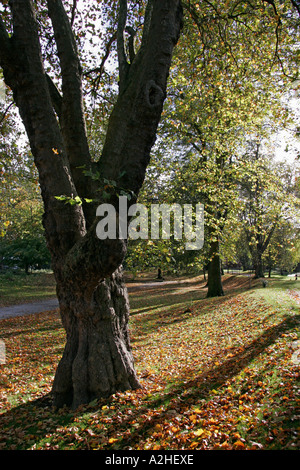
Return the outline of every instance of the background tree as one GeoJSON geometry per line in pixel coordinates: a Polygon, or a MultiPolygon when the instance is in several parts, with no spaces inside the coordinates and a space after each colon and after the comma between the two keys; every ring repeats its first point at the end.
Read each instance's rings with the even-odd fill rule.
{"type": "Polygon", "coordinates": [[[162,166],[170,169],[170,157],[178,177],[176,189],[179,198],[179,187],[182,183],[181,196],[190,200],[196,197],[205,207],[207,233],[206,238],[210,245],[210,253],[207,260],[209,272],[208,296],[223,295],[221,276],[221,248],[224,226],[228,217],[233,217],[239,203],[237,188],[237,173],[244,171],[239,159],[241,149],[252,134],[259,134],[261,138],[267,138],[285,124],[288,114],[281,101],[282,93],[297,76],[298,71],[295,55],[295,38],[290,35],[292,30],[297,33],[297,28],[291,4],[286,5],[260,1],[254,2],[190,2],[184,2],[185,12],[185,27],[182,41],[176,51],[171,74],[171,86],[160,131],[164,138],[163,147],[168,137],[170,147],[162,166]]]}
{"type": "Polygon", "coordinates": [[[297,265],[300,259],[299,242],[298,243],[299,235],[299,230],[289,223],[285,223],[278,227],[276,229],[268,247],[263,257],[263,262],[268,272],[268,277],[272,276],[272,270],[277,269],[281,275],[293,272],[297,265]]]}
{"type": "Polygon", "coordinates": [[[255,142],[251,144],[253,153],[244,162],[244,174],[241,180],[240,188],[241,200],[242,205],[240,213],[244,232],[251,255],[256,278],[264,277],[264,266],[263,261],[264,257],[268,256],[270,265],[271,259],[274,255],[275,245],[271,243],[275,236],[280,237],[281,231],[286,233],[287,223],[291,224],[290,229],[295,220],[295,216],[299,207],[299,201],[295,195],[295,179],[291,180],[291,176],[297,173],[296,169],[291,170],[286,166],[276,163],[269,158],[262,154],[261,145],[255,142]],[[271,251],[273,251],[273,255],[271,258],[271,251]]]}

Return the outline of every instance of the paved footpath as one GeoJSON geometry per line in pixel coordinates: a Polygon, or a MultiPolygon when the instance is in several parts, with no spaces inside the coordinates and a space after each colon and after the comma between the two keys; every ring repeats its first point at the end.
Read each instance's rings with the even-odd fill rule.
{"type": "MultiPolygon", "coordinates": [[[[48,311],[58,308],[58,300],[55,298],[52,299],[39,301],[40,302],[28,303],[19,305],[15,305],[6,307],[0,307],[0,320],[3,319],[26,315],[48,311]]],[[[143,283],[139,285],[136,284],[127,286],[128,290],[131,291],[148,288],[150,289],[154,287],[155,288],[170,284],[181,284],[187,281],[167,281],[159,282],[155,282],[143,283]]]]}
{"type": "MultiPolygon", "coordinates": [[[[23,304],[19,305],[15,305],[4,307],[0,307],[0,320],[15,317],[49,311],[56,309],[59,306],[57,298],[52,299],[39,301],[37,302],[23,304]]],[[[131,287],[127,290],[133,290],[147,287],[150,288],[159,285],[159,283],[149,283],[147,286],[143,285],[139,286],[131,287]]]]}
{"type": "Polygon", "coordinates": [[[40,302],[29,303],[25,304],[5,307],[0,308],[0,320],[2,319],[20,316],[48,311],[58,308],[58,301],[55,297],[54,299],[44,300],[40,302]]]}

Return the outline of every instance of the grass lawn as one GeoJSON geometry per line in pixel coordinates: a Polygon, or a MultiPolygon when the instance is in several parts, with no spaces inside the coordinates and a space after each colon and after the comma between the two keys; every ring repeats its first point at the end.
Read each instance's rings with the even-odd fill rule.
{"type": "Polygon", "coordinates": [[[3,307],[11,305],[27,303],[48,299],[55,296],[55,282],[53,274],[50,272],[37,272],[26,275],[25,273],[12,273],[0,274],[0,307],[3,307]]]}
{"type": "Polygon", "coordinates": [[[75,411],[63,409],[55,413],[51,406],[50,393],[54,372],[63,350],[65,336],[57,311],[0,321],[0,336],[6,347],[6,363],[0,366],[0,450],[48,449],[149,450],[213,450],[217,449],[232,450],[299,450],[300,409],[299,404],[299,366],[297,362],[300,336],[299,293],[300,282],[285,278],[273,278],[264,289],[259,282],[249,281],[247,277],[226,275],[224,279],[225,297],[205,299],[206,289],[202,279],[190,279],[185,283],[156,287],[145,290],[130,288],[131,310],[130,329],[136,366],[143,389],[133,392],[117,393],[108,400],[98,400],[75,411]]]}

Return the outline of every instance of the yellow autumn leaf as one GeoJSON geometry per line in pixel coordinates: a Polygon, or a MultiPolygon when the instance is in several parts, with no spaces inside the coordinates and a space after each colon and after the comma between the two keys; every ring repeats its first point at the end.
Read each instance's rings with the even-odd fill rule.
{"type": "Polygon", "coordinates": [[[193,442],[190,446],[190,448],[194,448],[197,447],[198,443],[197,442],[193,442]]]}
{"type": "Polygon", "coordinates": [[[197,408],[196,407],[193,411],[196,413],[201,413],[201,409],[197,408]]]}
{"type": "Polygon", "coordinates": [[[235,446],[233,447],[237,449],[241,449],[245,448],[245,444],[242,441],[238,440],[235,442],[234,442],[233,446],[235,446]]]}
{"type": "Polygon", "coordinates": [[[194,435],[198,437],[199,437],[205,432],[202,428],[196,431],[194,431],[194,435]]]}
{"type": "Polygon", "coordinates": [[[110,438],[108,442],[110,443],[108,444],[112,444],[118,440],[119,439],[111,438],[110,438]]]}

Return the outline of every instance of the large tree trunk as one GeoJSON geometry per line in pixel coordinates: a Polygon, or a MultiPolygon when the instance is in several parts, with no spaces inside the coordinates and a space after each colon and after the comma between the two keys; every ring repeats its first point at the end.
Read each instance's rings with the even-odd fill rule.
{"type": "Polygon", "coordinates": [[[59,407],[66,404],[76,407],[82,403],[87,403],[98,397],[106,397],[117,391],[121,391],[138,388],[140,386],[135,372],[128,331],[129,305],[127,290],[122,278],[121,267],[108,279],[103,280],[95,290],[91,298],[85,299],[85,292],[79,287],[71,295],[68,289],[62,288],[59,295],[62,318],[67,335],[67,341],[64,353],[57,369],[53,387],[55,405],[59,407]]]}
{"type": "MultiPolygon", "coordinates": [[[[62,83],[62,97],[45,73],[39,43],[39,32],[32,0],[11,0],[13,35],[9,36],[0,17],[0,62],[7,85],[11,88],[25,126],[38,171],[45,211],[43,221],[55,275],[61,316],[67,337],[64,353],[57,369],[53,386],[54,404],[59,407],[65,404],[75,407],[99,397],[106,397],[118,391],[140,387],[135,372],[128,331],[129,305],[126,287],[122,281],[121,266],[126,254],[127,244],[123,238],[99,240],[96,235],[96,206],[101,203],[77,205],[65,204],[55,198],[63,194],[68,197],[97,198],[101,192],[92,180],[86,177],[80,166],[85,165],[85,169],[95,168],[105,179],[113,179],[124,189],[134,193],[136,199],[144,179],[162,110],[173,49],[178,39],[181,26],[182,10],[180,0],[151,0],[148,4],[141,47],[135,57],[131,55],[129,64],[125,52],[124,36],[127,14],[127,1],[119,0],[118,51],[120,78],[118,100],[111,115],[102,155],[99,162],[91,162],[85,129],[81,85],[81,70],[72,29],[61,0],[48,0],[48,13],[51,20],[61,69],[62,83]]],[[[115,194],[110,201],[118,209],[118,198],[115,194]]]]}
{"type": "Polygon", "coordinates": [[[224,294],[222,283],[221,265],[221,261],[219,253],[219,240],[215,240],[211,242],[210,251],[210,261],[208,267],[208,288],[207,297],[212,297],[223,296],[224,294]]]}

